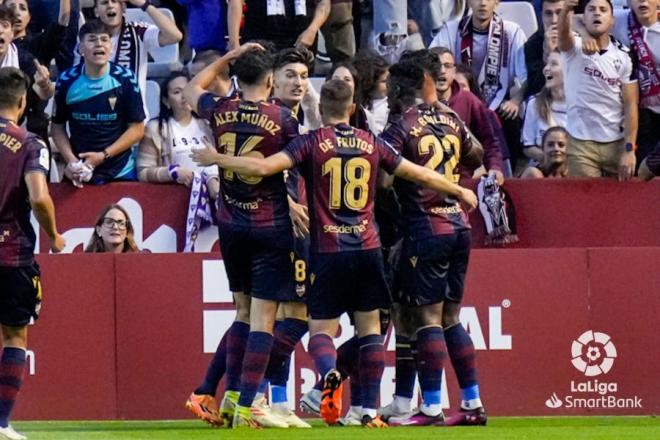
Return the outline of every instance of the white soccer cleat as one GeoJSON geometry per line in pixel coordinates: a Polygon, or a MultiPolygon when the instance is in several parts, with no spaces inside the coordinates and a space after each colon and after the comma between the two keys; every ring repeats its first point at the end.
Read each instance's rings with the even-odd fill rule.
{"type": "Polygon", "coordinates": [[[311,428],[311,425],[306,422],[298,417],[295,412],[289,409],[285,412],[281,412],[277,410],[273,410],[273,413],[279,417],[292,428],[311,428]]]}
{"type": "Polygon", "coordinates": [[[300,409],[305,412],[319,416],[320,412],[321,401],[322,391],[315,389],[313,389],[306,393],[303,394],[299,402],[300,409]]]}
{"type": "Polygon", "coordinates": [[[404,419],[412,415],[417,411],[402,411],[397,407],[393,401],[389,404],[383,407],[378,410],[378,414],[383,421],[387,422],[391,418],[399,418],[404,419]]]}
{"type": "Polygon", "coordinates": [[[339,425],[344,426],[362,426],[362,414],[355,407],[351,407],[347,414],[339,419],[339,425]]]}
{"type": "Polygon", "coordinates": [[[289,424],[282,419],[278,414],[274,412],[268,404],[265,397],[254,401],[250,409],[252,419],[262,427],[271,428],[288,428],[289,424]]]}
{"type": "Polygon", "coordinates": [[[16,432],[11,425],[8,425],[8,426],[4,428],[0,428],[0,439],[17,440],[27,440],[27,437],[16,432]]]}

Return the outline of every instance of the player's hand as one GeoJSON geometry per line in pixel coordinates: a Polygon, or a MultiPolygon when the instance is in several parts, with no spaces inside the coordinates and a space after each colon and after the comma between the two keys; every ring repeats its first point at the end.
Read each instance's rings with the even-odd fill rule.
{"type": "Polygon", "coordinates": [[[636,163],[636,156],[634,150],[629,152],[624,152],[621,157],[619,163],[619,175],[618,177],[619,181],[625,181],[630,180],[634,176],[634,172],[636,163]]]}
{"type": "Polygon", "coordinates": [[[53,253],[58,253],[62,251],[66,245],[66,241],[62,235],[56,233],[56,237],[52,238],[50,244],[50,248],[53,253]]]}
{"type": "Polygon", "coordinates": [[[502,172],[497,170],[489,170],[488,173],[489,176],[494,176],[496,181],[499,186],[502,186],[504,183],[504,176],[502,172]]]}
{"type": "Polygon", "coordinates": [[[473,211],[478,205],[478,200],[474,192],[469,189],[465,188],[461,188],[461,191],[458,197],[463,204],[467,205],[469,212],[473,211]]]}
{"type": "Polygon", "coordinates": [[[220,187],[219,180],[217,177],[211,177],[213,178],[208,178],[206,182],[209,195],[212,200],[217,200],[220,191],[220,187]]]}
{"type": "Polygon", "coordinates": [[[36,69],[34,76],[34,81],[37,86],[42,89],[46,89],[51,86],[50,75],[48,68],[40,64],[38,60],[34,59],[34,65],[36,69]]]}
{"type": "Polygon", "coordinates": [[[196,163],[202,166],[206,166],[213,165],[217,164],[219,158],[219,154],[214,149],[210,148],[198,148],[194,149],[189,157],[196,163]]]}
{"type": "Polygon", "coordinates": [[[582,42],[582,50],[584,54],[590,55],[594,54],[600,50],[600,48],[596,39],[586,32],[581,34],[582,42]]]}
{"type": "Polygon", "coordinates": [[[289,213],[292,221],[294,234],[297,238],[304,238],[309,236],[309,220],[308,209],[306,206],[297,203],[290,199],[289,200],[289,213]]]}
{"type": "Polygon", "coordinates": [[[236,59],[242,54],[253,49],[257,49],[263,51],[267,50],[261,45],[257,43],[252,42],[248,42],[243,44],[236,49],[228,53],[231,59],[236,59]]]}
{"type": "Polygon", "coordinates": [[[316,38],[318,32],[308,27],[308,28],[303,31],[298,37],[295,43],[295,47],[300,47],[311,48],[316,38]]]}
{"type": "Polygon", "coordinates": [[[519,114],[519,107],[520,105],[516,102],[512,100],[508,100],[503,102],[500,106],[498,110],[499,114],[505,119],[515,119],[519,114]]]}
{"type": "Polygon", "coordinates": [[[82,159],[86,165],[93,167],[91,168],[95,168],[99,165],[104,162],[105,158],[104,153],[100,152],[87,152],[79,154],[80,159],[82,159]]]}
{"type": "Polygon", "coordinates": [[[182,167],[178,167],[177,170],[178,177],[177,182],[189,188],[190,188],[193,182],[194,176],[194,172],[187,168],[182,167]]]}

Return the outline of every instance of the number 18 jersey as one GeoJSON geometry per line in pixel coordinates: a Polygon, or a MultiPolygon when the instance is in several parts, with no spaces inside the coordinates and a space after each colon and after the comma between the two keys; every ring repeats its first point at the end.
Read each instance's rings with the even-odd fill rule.
{"type": "Polygon", "coordinates": [[[377,227],[374,220],[374,200],[378,170],[381,167],[392,174],[402,160],[399,153],[370,133],[344,124],[334,126],[327,126],[299,137],[287,146],[283,151],[288,154],[303,176],[307,192],[311,231],[311,251],[317,253],[334,253],[348,251],[375,249],[381,247],[377,227]]]}

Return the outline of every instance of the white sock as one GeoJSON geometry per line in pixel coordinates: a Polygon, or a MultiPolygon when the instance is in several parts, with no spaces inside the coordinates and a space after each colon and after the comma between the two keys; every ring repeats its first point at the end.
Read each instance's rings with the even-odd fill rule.
{"type": "Polygon", "coordinates": [[[347,415],[351,414],[351,413],[356,415],[359,417],[362,413],[362,406],[350,406],[349,410],[347,414],[347,415]]]}
{"type": "Polygon", "coordinates": [[[260,392],[256,393],[254,400],[254,402],[258,402],[265,398],[265,393],[258,393],[260,392]]]}
{"type": "Polygon", "coordinates": [[[442,411],[442,407],[441,404],[428,404],[428,405],[424,403],[421,408],[421,410],[425,415],[433,417],[439,416],[442,411]]]}
{"type": "Polygon", "coordinates": [[[461,408],[465,410],[473,410],[479,408],[483,406],[481,401],[480,398],[475,398],[477,399],[463,400],[461,402],[461,408]]]}
{"type": "Polygon", "coordinates": [[[393,407],[397,412],[402,413],[410,412],[411,410],[412,399],[410,398],[395,395],[393,401],[393,407]]]}
{"type": "Polygon", "coordinates": [[[290,409],[288,405],[288,402],[279,402],[277,403],[273,403],[272,405],[272,409],[277,412],[282,413],[287,413],[291,410],[290,409]]]}
{"type": "Polygon", "coordinates": [[[375,419],[377,416],[377,411],[376,409],[366,408],[362,408],[362,416],[368,415],[369,416],[373,419],[375,419]]]}

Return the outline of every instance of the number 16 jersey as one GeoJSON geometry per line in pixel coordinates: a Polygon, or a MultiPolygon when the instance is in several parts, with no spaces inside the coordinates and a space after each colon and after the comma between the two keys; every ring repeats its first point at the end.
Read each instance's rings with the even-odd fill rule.
{"type": "Polygon", "coordinates": [[[311,251],[317,253],[333,253],[349,251],[375,249],[381,247],[377,227],[374,220],[374,200],[378,170],[379,166],[389,173],[393,173],[401,161],[401,155],[395,150],[369,132],[353,128],[345,124],[339,124],[335,126],[327,126],[299,137],[287,146],[283,151],[288,154],[304,178],[307,193],[311,230],[311,251]]]}

